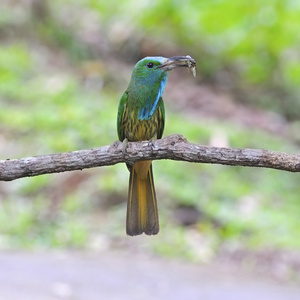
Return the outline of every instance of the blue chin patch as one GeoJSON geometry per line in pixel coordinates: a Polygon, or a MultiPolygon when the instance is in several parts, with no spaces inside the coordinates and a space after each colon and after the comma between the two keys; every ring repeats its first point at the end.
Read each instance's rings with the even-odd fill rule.
{"type": "Polygon", "coordinates": [[[159,100],[162,96],[164,89],[166,85],[167,80],[167,76],[161,80],[161,81],[159,89],[156,96],[155,101],[151,103],[151,99],[148,98],[146,102],[146,105],[139,111],[138,118],[141,120],[149,120],[152,116],[157,108],[159,100]]]}

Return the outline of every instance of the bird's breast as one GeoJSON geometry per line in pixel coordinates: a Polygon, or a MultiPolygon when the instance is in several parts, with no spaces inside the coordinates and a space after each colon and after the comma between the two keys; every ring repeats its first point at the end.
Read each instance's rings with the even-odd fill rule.
{"type": "Polygon", "coordinates": [[[157,109],[149,120],[140,120],[136,111],[134,111],[126,112],[123,121],[123,125],[124,131],[126,138],[130,141],[138,141],[149,140],[155,138],[157,138],[157,133],[159,124],[158,115],[159,115],[157,109]]]}

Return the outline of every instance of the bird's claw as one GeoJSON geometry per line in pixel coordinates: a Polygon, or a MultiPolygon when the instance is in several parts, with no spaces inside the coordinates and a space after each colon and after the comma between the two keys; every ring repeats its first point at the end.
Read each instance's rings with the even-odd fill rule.
{"type": "Polygon", "coordinates": [[[153,138],[149,140],[149,146],[151,147],[151,151],[153,151],[155,147],[155,145],[154,144],[156,139],[153,138]]]}
{"type": "Polygon", "coordinates": [[[126,137],[123,141],[122,148],[122,154],[124,159],[125,159],[126,151],[128,144],[128,140],[126,137]]]}

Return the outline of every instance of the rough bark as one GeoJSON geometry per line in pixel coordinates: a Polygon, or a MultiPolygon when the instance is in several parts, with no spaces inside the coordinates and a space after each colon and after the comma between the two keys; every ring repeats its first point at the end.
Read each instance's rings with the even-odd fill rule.
{"type": "Polygon", "coordinates": [[[226,165],[270,168],[293,172],[300,172],[300,155],[283,153],[274,151],[259,149],[222,148],[205,146],[189,143],[182,135],[172,135],[149,144],[148,141],[132,143],[128,143],[126,148],[125,157],[122,152],[123,146],[122,142],[115,142],[114,144],[97,148],[69,152],[57,154],[44,155],[15,159],[0,160],[0,181],[10,181],[20,178],[52,173],[56,173],[117,164],[124,162],[131,163],[140,160],[150,159],[153,160],[168,159],[199,163],[221,164],[226,165]]]}

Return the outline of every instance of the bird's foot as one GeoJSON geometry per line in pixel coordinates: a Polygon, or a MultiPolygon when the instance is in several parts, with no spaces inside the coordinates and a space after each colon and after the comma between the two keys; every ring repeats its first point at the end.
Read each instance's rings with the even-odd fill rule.
{"type": "Polygon", "coordinates": [[[125,159],[126,151],[128,144],[128,140],[126,137],[123,141],[122,148],[122,154],[124,159],[125,159]]]}
{"type": "Polygon", "coordinates": [[[152,138],[149,140],[149,144],[147,144],[151,147],[151,151],[153,151],[155,146],[154,144],[156,140],[156,138],[152,138]]]}

